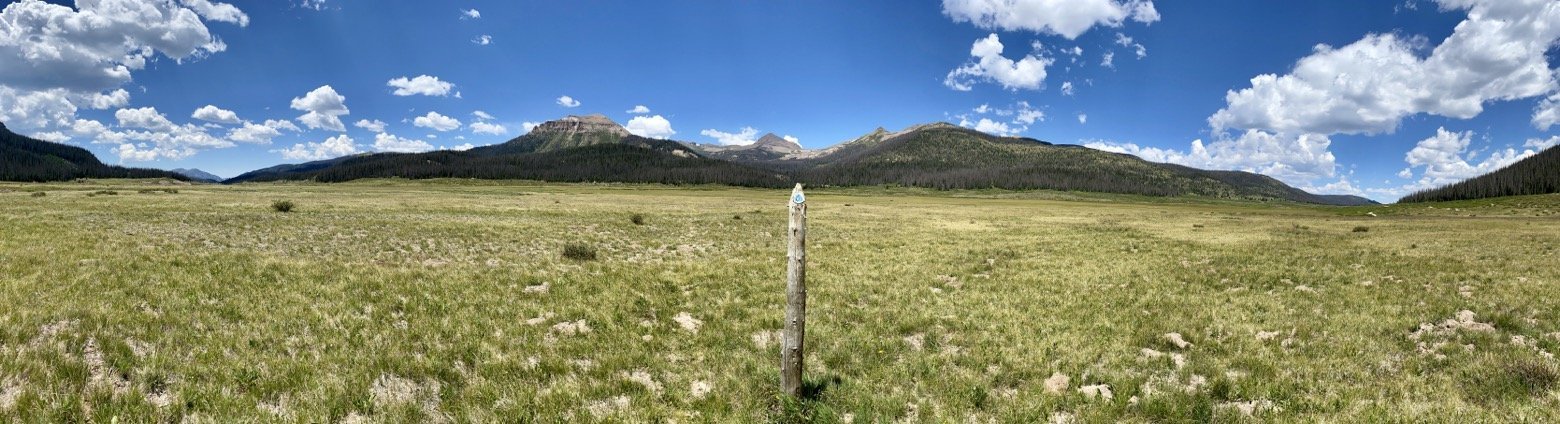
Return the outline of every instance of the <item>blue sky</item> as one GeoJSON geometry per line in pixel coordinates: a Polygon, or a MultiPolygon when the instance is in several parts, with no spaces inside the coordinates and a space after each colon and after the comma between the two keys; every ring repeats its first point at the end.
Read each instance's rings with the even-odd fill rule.
{"type": "Polygon", "coordinates": [[[416,151],[498,143],[523,134],[530,125],[570,114],[602,113],[644,135],[705,143],[744,143],[770,132],[795,138],[807,148],[822,148],[874,130],[942,120],[986,131],[1137,154],[1150,160],[1265,173],[1311,191],[1365,195],[1380,200],[1488,172],[1555,143],[1560,110],[1555,74],[1560,0],[1154,2],[1146,0],[742,1],[318,1],[102,0],[86,4],[29,0],[8,3],[0,18],[13,24],[0,33],[0,120],[19,132],[86,147],[108,162],[159,168],[199,168],[227,177],[258,168],[359,152],[416,151]]]}

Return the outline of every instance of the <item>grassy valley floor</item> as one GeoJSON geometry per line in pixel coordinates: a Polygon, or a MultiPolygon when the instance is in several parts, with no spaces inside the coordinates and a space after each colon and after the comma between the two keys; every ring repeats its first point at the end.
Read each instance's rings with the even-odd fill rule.
{"type": "Polygon", "coordinates": [[[1039,422],[1052,421],[1560,421],[1560,195],[1465,202],[1340,208],[1046,192],[947,192],[875,188],[810,190],[806,400],[778,398],[778,338],[784,301],[785,190],[658,186],[378,180],[339,184],[161,185],[148,181],[0,185],[0,421],[210,422],[598,421],[1039,422]],[[568,259],[560,254],[568,244],[584,244],[595,260],[568,259]],[[271,210],[276,199],[295,202],[290,214],[271,210]]]}

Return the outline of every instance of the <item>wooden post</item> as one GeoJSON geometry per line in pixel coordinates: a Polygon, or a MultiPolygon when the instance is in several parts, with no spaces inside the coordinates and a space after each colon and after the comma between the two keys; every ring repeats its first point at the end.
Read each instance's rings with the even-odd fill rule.
{"type": "Polygon", "coordinates": [[[781,371],[782,377],[782,390],[786,395],[797,397],[801,396],[803,367],[806,299],[805,274],[806,198],[799,182],[794,188],[788,203],[789,209],[787,275],[787,304],[782,343],[781,371]]]}

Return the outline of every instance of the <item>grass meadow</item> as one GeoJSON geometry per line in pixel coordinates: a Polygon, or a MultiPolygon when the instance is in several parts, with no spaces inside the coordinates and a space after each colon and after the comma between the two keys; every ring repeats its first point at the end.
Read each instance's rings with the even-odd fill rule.
{"type": "Polygon", "coordinates": [[[783,316],[787,190],[501,182],[380,180],[340,184],[169,185],[148,181],[0,185],[0,422],[932,422],[1401,421],[1468,422],[1560,422],[1560,194],[1466,202],[1343,208],[1041,192],[932,191],[884,188],[810,189],[806,397],[778,397],[778,334],[783,316]]]}

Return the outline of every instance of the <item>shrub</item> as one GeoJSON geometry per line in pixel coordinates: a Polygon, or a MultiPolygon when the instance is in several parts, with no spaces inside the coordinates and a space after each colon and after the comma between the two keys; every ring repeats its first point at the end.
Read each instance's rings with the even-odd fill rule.
{"type": "Polygon", "coordinates": [[[568,243],[563,247],[562,255],[564,258],[578,261],[590,261],[597,259],[597,253],[595,248],[582,243],[568,243]]]}
{"type": "Polygon", "coordinates": [[[1357,233],[1368,232],[1369,230],[1370,229],[1366,226],[1355,226],[1351,231],[1357,233]]]}
{"type": "Polygon", "coordinates": [[[1202,224],[1192,224],[1192,227],[1195,228],[1204,228],[1204,225],[1202,224]]]}
{"type": "Polygon", "coordinates": [[[290,212],[294,209],[295,205],[292,201],[286,200],[278,200],[271,203],[271,208],[277,212],[286,213],[290,212]]]}
{"type": "Polygon", "coordinates": [[[35,192],[31,194],[31,197],[44,197],[47,195],[46,192],[40,192],[35,192]]]}
{"type": "Polygon", "coordinates": [[[630,220],[633,224],[638,225],[645,225],[645,219],[643,215],[638,213],[634,213],[636,214],[631,215],[630,220]]]}
{"type": "Polygon", "coordinates": [[[741,220],[743,219],[741,215],[733,215],[733,220],[741,220]]]}

